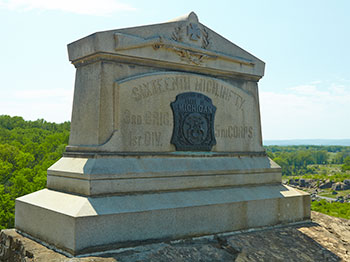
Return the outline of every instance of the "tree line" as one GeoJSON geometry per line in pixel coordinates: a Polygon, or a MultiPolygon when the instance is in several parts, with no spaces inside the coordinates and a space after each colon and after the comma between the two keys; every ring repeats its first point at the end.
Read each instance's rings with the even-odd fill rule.
{"type": "Polygon", "coordinates": [[[350,147],[346,146],[265,146],[266,150],[269,157],[274,161],[281,166],[283,175],[300,175],[312,173],[315,171],[310,165],[314,165],[317,164],[321,165],[330,164],[337,164],[342,165],[342,171],[350,170],[350,147]]]}
{"type": "Polygon", "coordinates": [[[26,121],[21,117],[12,117],[5,115],[1,115],[0,118],[0,229],[14,227],[14,217],[15,199],[21,196],[41,189],[46,186],[46,181],[47,169],[61,157],[68,143],[70,127],[70,123],[66,122],[59,124],[47,122],[42,119],[34,121],[26,121]]]}

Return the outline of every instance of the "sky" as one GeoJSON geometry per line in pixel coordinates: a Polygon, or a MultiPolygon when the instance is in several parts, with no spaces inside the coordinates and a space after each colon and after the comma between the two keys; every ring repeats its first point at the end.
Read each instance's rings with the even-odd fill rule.
{"type": "Polygon", "coordinates": [[[346,139],[350,138],[350,6],[350,0],[244,0],[188,1],[94,0],[0,0],[0,115],[22,116],[26,120],[46,119],[46,121],[59,123],[70,120],[73,100],[75,69],[68,59],[67,44],[95,32],[165,22],[193,11],[197,14],[200,22],[265,62],[265,75],[259,82],[259,93],[263,139],[346,139]]]}

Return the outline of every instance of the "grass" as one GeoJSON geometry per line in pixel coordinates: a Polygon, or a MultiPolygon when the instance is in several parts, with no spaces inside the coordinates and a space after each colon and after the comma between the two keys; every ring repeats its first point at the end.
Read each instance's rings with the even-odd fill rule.
{"type": "Polygon", "coordinates": [[[323,189],[325,190],[321,190],[323,191],[318,194],[321,196],[333,198],[335,198],[335,199],[340,196],[344,196],[343,197],[350,194],[350,190],[336,191],[338,194],[334,195],[332,194],[333,190],[331,189],[323,189]]]}
{"type": "Polygon", "coordinates": [[[329,164],[327,165],[309,165],[308,168],[312,169],[314,173],[313,174],[309,174],[294,176],[284,176],[282,177],[283,181],[287,181],[292,178],[295,179],[301,179],[299,178],[307,179],[311,179],[324,181],[328,179],[333,181],[334,182],[341,182],[345,180],[346,179],[350,179],[350,171],[342,172],[341,169],[341,165],[333,164],[329,164]]]}
{"type": "MultiPolygon", "coordinates": [[[[309,165],[307,169],[312,170],[312,174],[308,174],[295,176],[282,176],[283,182],[287,182],[290,179],[301,179],[299,178],[308,179],[319,180],[318,184],[328,180],[335,182],[342,182],[346,179],[350,179],[350,171],[342,172],[340,167],[343,165],[333,164],[328,164],[326,165],[309,165]]],[[[350,219],[350,203],[329,202],[322,199],[323,200],[311,202],[311,210],[323,213],[331,216],[343,218],[350,219]]],[[[336,191],[338,194],[334,195],[332,194],[333,190],[330,188],[328,189],[322,189],[318,194],[318,195],[335,199],[340,196],[350,195],[350,190],[336,191]]],[[[304,188],[303,190],[311,193],[315,189],[304,188]]]]}
{"type": "Polygon", "coordinates": [[[324,200],[320,200],[322,201],[313,201],[311,204],[311,210],[323,213],[331,216],[343,218],[348,219],[350,219],[350,203],[344,203],[334,202],[330,203],[324,200]]]}

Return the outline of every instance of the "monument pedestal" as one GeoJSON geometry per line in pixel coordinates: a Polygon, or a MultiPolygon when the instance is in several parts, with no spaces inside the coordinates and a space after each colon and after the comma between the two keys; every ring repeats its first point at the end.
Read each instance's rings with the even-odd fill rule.
{"type": "Polygon", "coordinates": [[[208,189],[185,191],[113,196],[93,197],[86,197],[45,189],[17,199],[16,204],[16,228],[37,238],[53,245],[74,255],[131,245],[135,242],[150,240],[177,239],[232,231],[293,222],[309,219],[310,215],[310,197],[305,193],[289,187],[280,185],[264,185],[217,189],[208,189]]]}
{"type": "Polygon", "coordinates": [[[175,152],[161,155],[145,155],[140,154],[136,156],[119,155],[109,156],[96,154],[93,158],[81,157],[77,154],[68,153],[47,170],[47,187],[50,189],[90,196],[94,196],[110,194],[127,194],[196,189],[266,184],[281,184],[281,170],[279,166],[263,154],[238,157],[228,153],[202,152],[175,152]]]}
{"type": "Polygon", "coordinates": [[[16,199],[16,228],[46,242],[75,255],[83,253],[130,245],[140,241],[184,238],[280,224],[305,220],[310,217],[310,198],[308,194],[281,184],[281,169],[266,157],[227,157],[219,156],[203,157],[204,153],[185,157],[137,157],[82,158],[64,157],[48,169],[48,188],[16,199]],[[56,191],[66,189],[70,191],[76,191],[75,194],[56,191]]]}

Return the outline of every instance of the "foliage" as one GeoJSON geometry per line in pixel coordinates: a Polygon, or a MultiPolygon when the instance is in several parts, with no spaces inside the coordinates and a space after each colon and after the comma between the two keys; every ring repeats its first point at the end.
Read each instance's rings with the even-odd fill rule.
{"type": "Polygon", "coordinates": [[[340,198],[338,197],[343,197],[343,198],[350,194],[350,190],[348,190],[334,191],[333,189],[329,188],[330,189],[323,189],[318,195],[325,197],[327,197],[335,199],[340,198]],[[336,194],[332,193],[335,192],[336,192],[336,194]]]}
{"type": "Polygon", "coordinates": [[[345,157],[343,162],[345,163],[342,165],[342,171],[344,172],[348,170],[350,170],[350,156],[346,156],[348,157],[345,157]]]}
{"type": "Polygon", "coordinates": [[[319,174],[310,174],[295,176],[291,176],[287,178],[299,179],[301,178],[306,179],[319,180],[323,182],[324,182],[327,180],[334,182],[342,182],[346,179],[350,179],[350,174],[348,173],[338,173],[330,175],[328,174],[321,174],[317,173],[319,174]]]}
{"type": "Polygon", "coordinates": [[[65,122],[61,124],[49,123],[42,119],[34,121],[26,121],[21,117],[12,117],[5,115],[1,115],[0,118],[0,229],[5,228],[10,228],[14,226],[14,217],[15,199],[21,196],[44,188],[46,184],[46,170],[61,157],[68,142],[70,126],[70,122],[65,122]]]}
{"type": "Polygon", "coordinates": [[[344,203],[334,202],[330,203],[325,200],[322,200],[318,201],[313,201],[311,204],[311,209],[318,212],[337,217],[345,218],[346,219],[350,219],[350,203],[344,203]]]}
{"type": "Polygon", "coordinates": [[[278,164],[281,166],[283,175],[289,176],[293,175],[293,176],[309,174],[315,174],[315,169],[311,165],[339,164],[344,164],[342,170],[343,171],[350,170],[350,151],[350,147],[342,146],[267,146],[266,149],[268,156],[278,164]],[[345,164],[345,159],[348,159],[348,163],[349,165],[345,164]]]}

